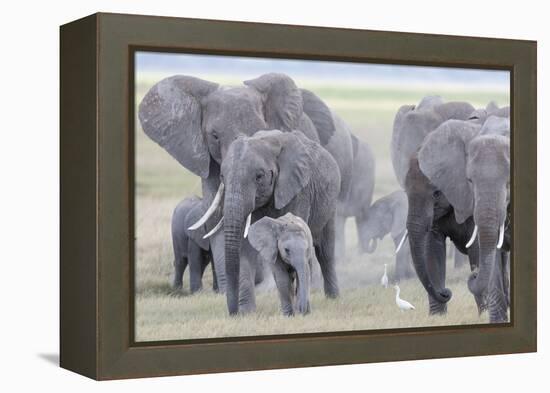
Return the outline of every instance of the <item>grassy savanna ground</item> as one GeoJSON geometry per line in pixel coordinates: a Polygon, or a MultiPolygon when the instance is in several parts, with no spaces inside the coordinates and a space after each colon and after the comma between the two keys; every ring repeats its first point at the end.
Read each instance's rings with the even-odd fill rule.
{"type": "MultiPolygon", "coordinates": [[[[466,286],[469,268],[454,269],[449,259],[447,286],[453,291],[454,296],[448,307],[448,315],[441,317],[428,317],[426,293],[416,278],[401,283],[401,296],[416,306],[416,311],[402,312],[395,305],[395,293],[392,288],[384,289],[378,283],[383,271],[383,263],[389,263],[391,280],[394,260],[392,243],[389,238],[383,239],[374,255],[358,255],[354,221],[347,221],[347,258],[338,263],[337,269],[342,295],[338,300],[326,300],[321,288],[312,290],[312,313],[304,317],[285,318],[280,314],[278,297],[274,289],[258,289],[257,294],[257,313],[231,318],[227,315],[225,296],[214,294],[211,289],[211,269],[206,270],[203,292],[192,296],[188,295],[188,271],[184,279],[184,291],[173,295],[170,286],[173,268],[173,257],[170,230],[171,214],[178,201],[187,196],[200,194],[200,179],[183,168],[164,151],[145,136],[136,122],[136,338],[140,341],[333,331],[487,323],[487,315],[478,317],[475,303],[466,286]]],[[[492,99],[500,105],[507,105],[510,99],[507,91],[492,89],[466,89],[449,86],[402,86],[318,84],[296,78],[298,84],[315,92],[350,125],[354,133],[373,148],[376,158],[376,172],[375,199],[398,189],[391,163],[389,151],[393,118],[398,108],[404,104],[415,104],[425,95],[438,94],[449,100],[467,100],[477,107],[485,106],[492,99]]],[[[164,76],[137,73],[136,104],[150,87],[164,76]]],[[[204,78],[222,83],[240,84],[240,80],[199,75],[204,78]]]]}

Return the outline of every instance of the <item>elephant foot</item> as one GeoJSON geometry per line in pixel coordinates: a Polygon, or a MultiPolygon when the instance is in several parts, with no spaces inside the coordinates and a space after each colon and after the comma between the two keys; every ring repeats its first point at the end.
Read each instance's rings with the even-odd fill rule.
{"type": "Polygon", "coordinates": [[[439,303],[437,304],[430,304],[429,313],[430,316],[442,316],[447,314],[447,304],[445,303],[443,304],[439,303]]]}
{"type": "Polygon", "coordinates": [[[335,299],[339,297],[340,296],[339,291],[337,288],[336,289],[330,290],[325,290],[325,297],[329,299],[335,299]]]}
{"type": "Polygon", "coordinates": [[[254,305],[240,305],[239,308],[238,314],[236,315],[245,315],[253,313],[256,311],[256,306],[254,305]]]}
{"type": "Polygon", "coordinates": [[[496,316],[491,315],[490,318],[490,323],[508,323],[509,321],[507,313],[503,314],[505,315],[494,315],[496,316]]]}

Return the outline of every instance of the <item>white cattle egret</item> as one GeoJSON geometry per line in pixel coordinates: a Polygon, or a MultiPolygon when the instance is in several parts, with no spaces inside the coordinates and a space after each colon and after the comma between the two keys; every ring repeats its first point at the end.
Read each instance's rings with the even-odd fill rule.
{"type": "Polygon", "coordinates": [[[388,286],[387,266],[387,265],[388,264],[384,264],[384,273],[380,280],[381,284],[384,288],[387,288],[388,286]]]}
{"type": "Polygon", "coordinates": [[[396,303],[399,308],[403,311],[410,310],[414,310],[415,308],[413,305],[399,297],[400,293],[400,289],[398,285],[393,286],[396,290],[396,303]]]}

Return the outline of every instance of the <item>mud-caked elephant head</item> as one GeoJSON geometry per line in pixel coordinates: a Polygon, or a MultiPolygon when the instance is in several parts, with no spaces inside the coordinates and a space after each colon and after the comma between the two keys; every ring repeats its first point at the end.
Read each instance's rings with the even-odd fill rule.
{"type": "Polygon", "coordinates": [[[295,313],[306,314],[310,312],[310,295],[312,268],[317,263],[311,233],[306,223],[302,219],[290,213],[276,219],[264,216],[250,227],[249,240],[251,244],[259,253],[264,263],[270,265],[279,293],[283,314],[291,316],[295,313]]]}
{"type": "Polygon", "coordinates": [[[427,246],[422,242],[436,217],[452,207],[457,224],[463,224],[468,218],[473,217],[475,227],[466,248],[476,241],[479,248],[479,271],[475,271],[469,281],[470,290],[477,296],[486,296],[496,251],[503,247],[508,248],[508,236],[504,235],[508,222],[507,208],[509,201],[510,159],[509,132],[509,119],[491,116],[481,126],[474,121],[463,121],[453,120],[447,121],[427,136],[417,155],[417,160],[411,160],[411,167],[416,166],[418,173],[414,174],[414,168],[407,177],[407,193],[409,197],[409,213],[408,226],[416,270],[428,292],[439,301],[448,301],[450,292],[431,281],[422,260],[421,249],[427,246]]]}

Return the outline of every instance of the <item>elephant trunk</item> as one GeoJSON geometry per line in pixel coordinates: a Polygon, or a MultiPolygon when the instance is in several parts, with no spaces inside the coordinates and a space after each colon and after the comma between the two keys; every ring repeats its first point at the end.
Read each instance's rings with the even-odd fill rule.
{"type": "Polygon", "coordinates": [[[240,189],[237,187],[229,187],[226,193],[224,204],[224,226],[225,248],[225,260],[226,290],[227,304],[230,316],[238,313],[239,309],[239,287],[240,265],[240,253],[244,232],[244,224],[247,217],[252,211],[252,206],[246,206],[244,195],[240,192],[234,190],[240,189]]]}
{"type": "Polygon", "coordinates": [[[483,298],[494,299],[496,295],[490,293],[492,285],[490,285],[491,277],[497,258],[497,245],[499,238],[499,230],[503,223],[506,216],[505,205],[505,196],[504,192],[485,192],[479,193],[484,197],[479,199],[474,211],[474,219],[478,227],[479,261],[479,270],[473,272],[468,281],[468,286],[471,292],[475,295],[483,298]]]}
{"type": "Polygon", "coordinates": [[[373,220],[369,219],[368,215],[363,214],[362,216],[356,217],[357,231],[359,240],[359,244],[361,251],[366,253],[371,254],[376,250],[377,246],[377,239],[375,233],[373,229],[373,220]]]}
{"type": "MultiPolygon", "coordinates": [[[[446,263],[435,259],[439,256],[429,249],[429,242],[433,214],[433,203],[419,203],[409,200],[409,211],[407,219],[407,229],[409,234],[411,254],[416,272],[419,279],[431,298],[441,304],[439,308],[444,310],[444,305],[452,298],[452,292],[446,288],[441,288],[440,277],[438,273],[439,263],[446,263]],[[429,272],[429,266],[436,272],[429,272]]],[[[435,309],[431,308],[430,312],[433,313],[435,309]]]]}
{"type": "Polygon", "coordinates": [[[297,276],[297,311],[304,315],[310,312],[310,304],[309,299],[311,280],[311,271],[308,264],[305,259],[295,268],[297,276]]]}

